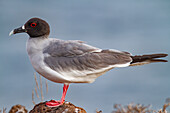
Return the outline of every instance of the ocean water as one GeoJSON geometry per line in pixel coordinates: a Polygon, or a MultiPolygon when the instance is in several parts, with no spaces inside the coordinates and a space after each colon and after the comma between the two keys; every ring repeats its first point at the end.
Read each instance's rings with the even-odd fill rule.
{"type": "MultiPolygon", "coordinates": [[[[129,52],[134,55],[138,54],[163,53],[170,53],[170,1],[166,0],[162,1],[158,0],[144,0],[140,1],[132,0],[109,0],[105,1],[99,0],[84,0],[80,1],[76,0],[53,0],[49,1],[41,0],[31,0],[27,1],[19,0],[0,0],[0,108],[6,107],[8,111],[14,104],[21,104],[26,106],[26,108],[30,110],[33,106],[32,101],[32,89],[33,91],[35,86],[34,75],[35,71],[32,66],[28,58],[25,45],[28,38],[28,34],[19,34],[8,37],[9,32],[15,28],[22,26],[27,20],[33,17],[39,17],[45,20],[50,24],[51,30],[50,38],[51,37],[67,40],[82,40],[89,44],[100,48],[107,49],[111,48],[129,52]]],[[[131,102],[145,104],[145,105],[152,104],[153,108],[157,109],[161,108],[165,101],[165,99],[170,97],[170,63],[156,63],[143,66],[121,68],[117,68],[110,71],[98,78],[97,78],[95,82],[91,84],[71,84],[66,97],[66,100],[76,105],[84,108],[89,113],[94,113],[96,109],[101,110],[105,113],[110,113],[113,109],[113,104],[121,104],[125,105],[131,103],[131,102]]],[[[49,90],[48,94],[44,94],[44,100],[56,99],[60,99],[62,91],[62,85],[48,81],[49,90]]],[[[43,77],[43,84],[45,84],[45,80],[43,77]]],[[[36,103],[40,102],[37,98],[36,103]]],[[[169,56],[165,59],[169,60],[169,56]]]]}

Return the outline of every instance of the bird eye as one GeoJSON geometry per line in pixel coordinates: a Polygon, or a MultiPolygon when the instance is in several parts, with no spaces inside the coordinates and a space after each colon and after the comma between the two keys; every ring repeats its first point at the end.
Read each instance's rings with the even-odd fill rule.
{"type": "Polygon", "coordinates": [[[35,23],[31,23],[30,27],[31,26],[32,27],[36,27],[37,24],[35,23]]]}

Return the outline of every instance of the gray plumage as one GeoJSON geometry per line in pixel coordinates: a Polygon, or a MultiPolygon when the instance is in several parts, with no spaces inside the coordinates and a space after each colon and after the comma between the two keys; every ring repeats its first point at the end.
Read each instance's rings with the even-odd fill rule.
{"type": "Polygon", "coordinates": [[[44,49],[43,53],[46,54],[44,53],[48,54],[47,57],[44,58],[44,62],[52,69],[58,72],[63,71],[70,71],[74,70],[85,71],[99,70],[103,68],[107,68],[109,66],[119,65],[123,64],[130,63],[132,60],[129,53],[125,52],[120,52],[112,50],[101,50],[97,48],[87,45],[82,42],[78,41],[73,41],[55,40],[54,42],[54,40],[50,42],[50,46],[48,46],[44,49]]]}
{"type": "Polygon", "coordinates": [[[24,26],[18,28],[11,31],[9,35],[23,32],[27,33],[30,37],[27,42],[27,51],[31,62],[35,70],[40,74],[46,78],[57,83],[90,83],[94,81],[97,77],[103,74],[109,70],[115,67],[124,67],[131,66],[142,65],[155,62],[167,62],[167,60],[162,59],[158,59],[167,56],[167,54],[155,54],[136,56],[132,56],[127,52],[123,52],[116,50],[103,50],[86,44],[81,41],[72,41],[74,40],[67,41],[56,39],[49,38],[50,28],[47,22],[41,19],[37,18],[33,18],[29,20],[23,25],[24,26]]]}

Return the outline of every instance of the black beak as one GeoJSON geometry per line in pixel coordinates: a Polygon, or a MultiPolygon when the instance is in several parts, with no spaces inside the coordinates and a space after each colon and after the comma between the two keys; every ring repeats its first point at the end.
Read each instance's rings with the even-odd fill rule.
{"type": "Polygon", "coordinates": [[[12,34],[20,33],[27,32],[27,31],[23,25],[22,27],[20,27],[11,31],[9,34],[10,37],[12,34]]]}

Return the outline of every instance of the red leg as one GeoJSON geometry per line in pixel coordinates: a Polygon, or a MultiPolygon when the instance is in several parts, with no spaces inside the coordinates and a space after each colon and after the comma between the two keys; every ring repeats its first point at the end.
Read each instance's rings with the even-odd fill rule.
{"type": "Polygon", "coordinates": [[[63,104],[65,100],[65,98],[69,85],[70,84],[65,85],[67,84],[64,84],[63,89],[63,93],[60,101],[50,100],[52,101],[46,102],[46,105],[49,107],[56,107],[63,104]]]}
{"type": "Polygon", "coordinates": [[[65,83],[63,87],[63,92],[61,100],[61,103],[64,103],[66,94],[69,86],[69,84],[66,85],[65,83]]]}

